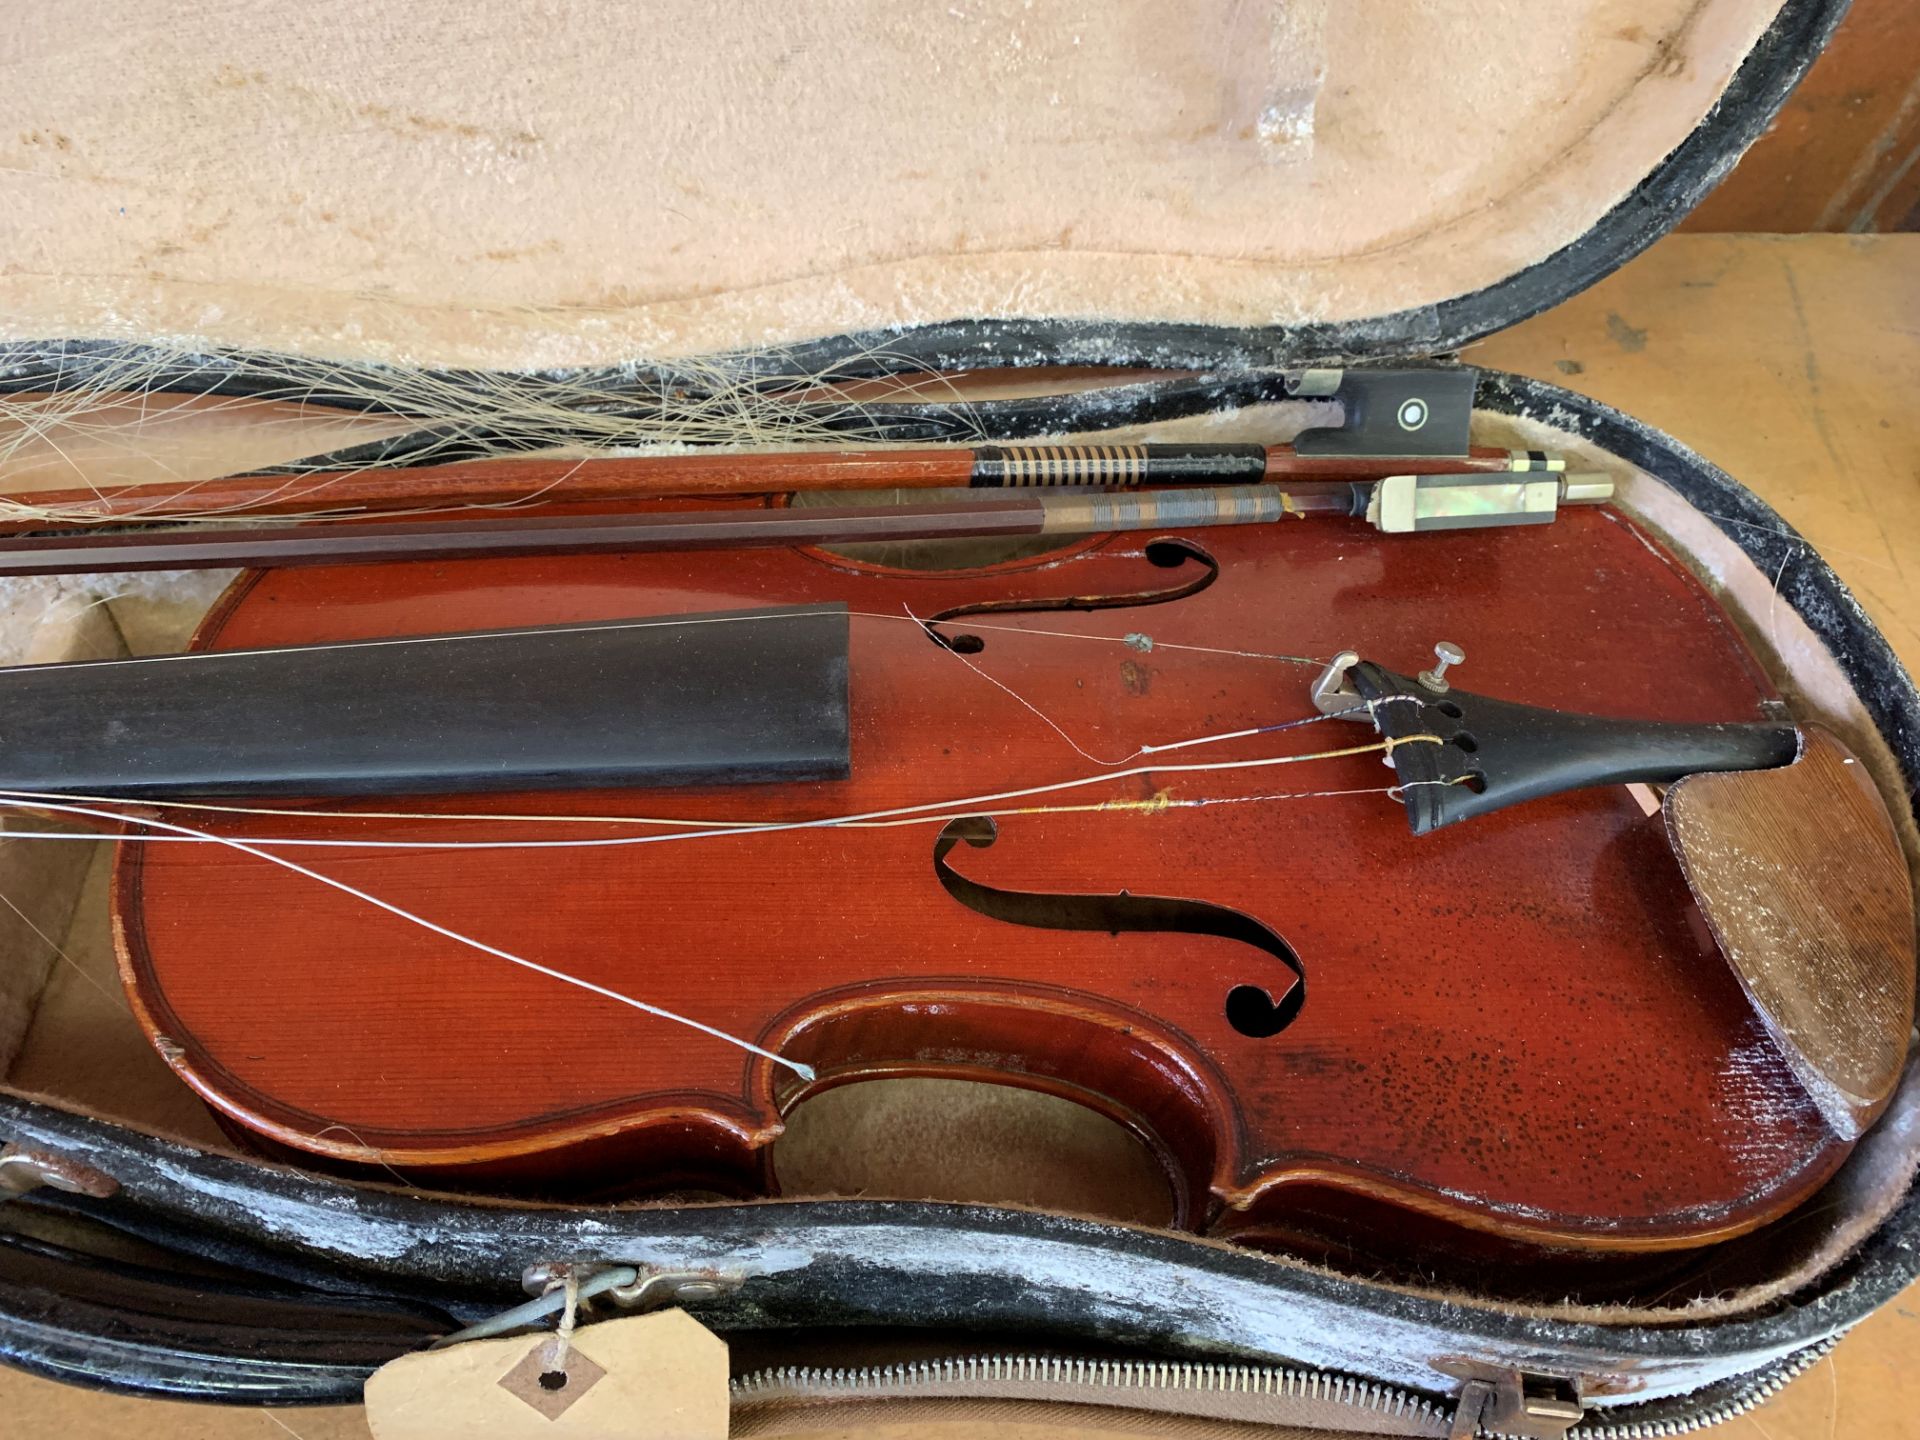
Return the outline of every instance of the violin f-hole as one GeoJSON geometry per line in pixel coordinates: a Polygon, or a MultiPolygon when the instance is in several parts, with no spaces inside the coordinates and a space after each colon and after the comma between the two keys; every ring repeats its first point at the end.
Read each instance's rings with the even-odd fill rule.
{"type": "Polygon", "coordinates": [[[1163,569],[1181,569],[1195,563],[1201,568],[1188,579],[1174,585],[1112,594],[986,601],[951,607],[923,619],[922,625],[936,644],[961,654],[979,654],[985,647],[984,637],[971,633],[948,634],[937,627],[967,616],[1070,611],[1092,611],[1164,604],[1196,595],[1213,584],[1220,574],[1218,562],[1202,546],[1181,537],[1163,537],[1148,541],[1142,552],[1150,564],[1163,569]]]}
{"type": "Polygon", "coordinates": [[[1300,1016],[1307,996],[1304,966],[1291,945],[1268,926],[1241,911],[1203,901],[1148,895],[1047,893],[1009,890],[988,886],[958,873],[948,859],[960,842],[981,850],[996,843],[998,830],[991,817],[973,816],[954,820],[943,827],[933,847],[936,878],[950,896],[985,917],[1027,927],[1081,931],[1182,933],[1215,936],[1248,945],[1278,960],[1288,973],[1288,983],[1277,995],[1263,983],[1234,983],[1223,998],[1224,1018],[1236,1032],[1256,1039],[1277,1035],[1300,1016]]]}

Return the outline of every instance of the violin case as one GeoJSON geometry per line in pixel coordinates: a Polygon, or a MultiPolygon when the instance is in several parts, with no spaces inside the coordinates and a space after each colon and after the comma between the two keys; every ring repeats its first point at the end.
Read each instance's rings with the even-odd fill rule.
{"type": "MultiPolygon", "coordinates": [[[[52,350],[76,374],[155,350],[192,355],[149,388],[202,395],[326,394],[332,376],[606,383],[748,354],[772,373],[988,374],[978,421],[989,437],[1286,440],[1303,395],[1362,396],[1372,373],[1430,369],[1435,385],[1472,386],[1476,443],[1559,450],[1615,480],[1617,504],[1682,559],[1735,617],[1797,715],[1830,727],[1871,769],[1914,856],[1920,695],[1860,606],[1807,544],[1736,479],[1627,415],[1536,380],[1459,368],[1461,349],[1592,284],[1678,222],[1763,130],[1841,17],[1836,0],[1446,0],[1442,3],[1019,4],[1015,2],[535,13],[505,2],[414,12],[348,3],[318,28],[301,12],[210,6],[164,17],[16,16],[41,65],[0,102],[40,178],[5,173],[13,260],[0,276],[1,375],[24,376],[52,350]]],[[[1920,1273],[1920,1073],[1812,1203],[1658,1282],[1531,1287],[1507,1272],[1359,1273],[1112,1218],[1099,1205],[842,1197],[727,1203],[525,1205],[320,1177],[225,1145],[125,1020],[55,966],[54,941],[103,922],[98,866],[0,839],[6,893],[28,896],[0,981],[0,1139],[46,1183],[0,1211],[0,1352],[16,1367],[117,1391],[257,1405],[355,1401],[374,1367],[519,1300],[529,1266],[607,1263],[678,1278],[686,1307],[732,1343],[740,1434],[950,1423],[1184,1433],[1674,1435],[1758,1404],[1920,1273]]],[[[49,660],[178,642],[209,592],[165,575],[140,591],[165,643],[82,610],[25,631],[37,589],[16,596],[11,655],[49,660]]],[[[931,406],[899,408],[895,438],[924,439],[931,406]]]]}

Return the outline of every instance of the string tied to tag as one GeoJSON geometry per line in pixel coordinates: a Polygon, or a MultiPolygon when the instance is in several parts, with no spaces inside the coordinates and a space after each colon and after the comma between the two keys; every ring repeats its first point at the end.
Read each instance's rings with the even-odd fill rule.
{"type": "Polygon", "coordinates": [[[557,1375],[564,1385],[567,1360],[571,1347],[580,1307],[580,1283],[577,1271],[569,1266],[548,1285],[548,1293],[560,1288],[564,1293],[564,1304],[554,1336],[548,1343],[545,1357],[547,1369],[542,1378],[542,1384],[546,1383],[548,1376],[557,1375]]]}

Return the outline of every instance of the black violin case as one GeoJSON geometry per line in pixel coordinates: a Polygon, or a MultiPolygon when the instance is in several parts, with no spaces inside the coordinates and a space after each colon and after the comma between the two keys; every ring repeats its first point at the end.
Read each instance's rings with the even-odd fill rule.
{"type": "MultiPolygon", "coordinates": [[[[0,380],[15,395],[157,355],[149,389],[195,395],[289,394],[368,409],[367,390],[430,382],[493,397],[669,388],[715,357],[768,374],[898,375],[1094,366],[1138,373],[978,403],[967,422],[987,437],[1272,438],[1304,397],[1339,406],[1361,450],[1384,383],[1411,367],[1472,393],[1476,442],[1564,450],[1615,477],[1618,502],[1694,568],[1742,624],[1799,714],[1831,726],[1874,771],[1916,853],[1911,798],[1920,786],[1920,695],[1860,606],[1800,537],[1734,478],[1628,416],[1536,380],[1457,370],[1459,349],[1591,285],[1675,224],[1760,134],[1840,18],[1836,0],[1696,0],[1609,5],[1091,7],[1042,15],[973,0],[966,7],[743,8],[717,27],[599,15],[605,44],[575,45],[583,19],[520,31],[503,4],[378,40],[391,60],[355,71],[352,36],[335,56],[248,58],[259,37],[188,36],[152,63],[212,78],[232,108],[198,115],[237,144],[260,115],[336,137],[372,210],[421,192],[429,210],[362,251],[317,214],[277,231],[271,184],[233,161],[128,219],[189,253],[173,263],[78,223],[57,192],[42,217],[76,237],[62,273],[0,276],[0,380]],[[458,90],[472,122],[434,131],[432,103],[458,90]],[[227,185],[236,225],[209,228],[197,205],[227,185]],[[891,237],[868,234],[876,206],[905,216],[891,237]],[[635,109],[622,78],[643,74],[658,93],[635,109]],[[247,224],[276,238],[235,248],[247,224]],[[280,109],[244,108],[279,85],[280,109]]],[[[0,1094],[0,1173],[42,1182],[0,1212],[0,1355],[39,1374],[121,1391],[239,1403],[354,1401],[371,1369],[447,1330],[518,1303],[530,1265],[607,1263],[713,1281],[688,1307],[735,1346],[738,1402],[860,1400],[867,1419],[931,1397],[1047,1402],[1373,1433],[1628,1436],[1677,1433],[1757,1404],[1920,1273],[1920,1075],[1911,1074],[1889,1111],[1803,1212],[1719,1248],[1715,1265],[1683,1284],[1567,1295],[1324,1268],[1153,1228],[1014,1206],[861,1199],[572,1207],[498,1203],[325,1178],[164,1134],[165,1118],[102,1112],[55,1081],[0,1094]],[[851,1358],[904,1368],[840,1373],[851,1358]]],[[[545,430],[476,421],[435,441],[485,453],[606,436],[546,410],[545,430]]],[[[938,397],[861,413],[862,438],[951,439],[952,407],[938,397]]],[[[55,76],[35,102],[110,141],[129,115],[86,109],[55,76]]],[[[29,1015],[46,980],[21,960],[6,999],[29,1015]]],[[[55,885],[54,864],[7,853],[0,864],[55,885]]],[[[155,81],[158,129],[179,117],[155,81]]],[[[369,451],[408,461],[406,436],[369,451]]]]}

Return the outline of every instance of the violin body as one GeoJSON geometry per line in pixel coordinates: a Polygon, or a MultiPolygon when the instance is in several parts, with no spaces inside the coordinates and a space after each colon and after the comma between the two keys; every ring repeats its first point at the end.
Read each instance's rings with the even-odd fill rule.
{"type": "MultiPolygon", "coordinates": [[[[300,863],[495,946],[737,1035],[813,1070],[813,1076],[469,949],[231,847],[123,844],[116,864],[116,929],[129,996],[162,1054],[236,1132],[280,1153],[419,1183],[552,1196],[775,1192],[769,1148],[790,1108],[821,1088],[898,1075],[990,1080],[1069,1097],[1121,1121],[1165,1163],[1179,1224],[1217,1234],[1283,1233],[1294,1215],[1386,1210],[1529,1243],[1593,1250],[1692,1246],[1749,1230],[1804,1200],[1846,1156],[1701,924],[1662,824],[1621,787],[1571,791],[1416,838],[1370,731],[1340,719],[1144,756],[1138,750],[1310,717],[1311,659],[1352,647],[1416,670],[1440,637],[1468,640],[1474,686],[1543,706],[1689,723],[1766,719],[1779,700],[1732,625],[1697,583],[1619,515],[1594,511],[1536,527],[1393,538],[1335,525],[1270,526],[1147,542],[1124,536],[964,570],[908,570],[807,550],[515,559],[257,572],[240,579],[201,629],[196,647],[230,649],[835,602],[849,607],[851,773],[828,781],[488,795],[490,813],[669,818],[737,835],[543,850],[453,848],[503,835],[496,820],[203,814],[192,823],[222,836],[442,842],[443,848],[297,850],[300,863]],[[924,822],[756,831],[752,826],[992,797],[924,822]],[[1280,766],[1235,763],[1346,749],[1362,752],[1280,766]]],[[[465,815],[476,802],[459,796],[312,803],[312,809],[465,815]]],[[[577,839],[669,834],[613,824],[514,827],[514,835],[577,839]]]]}

